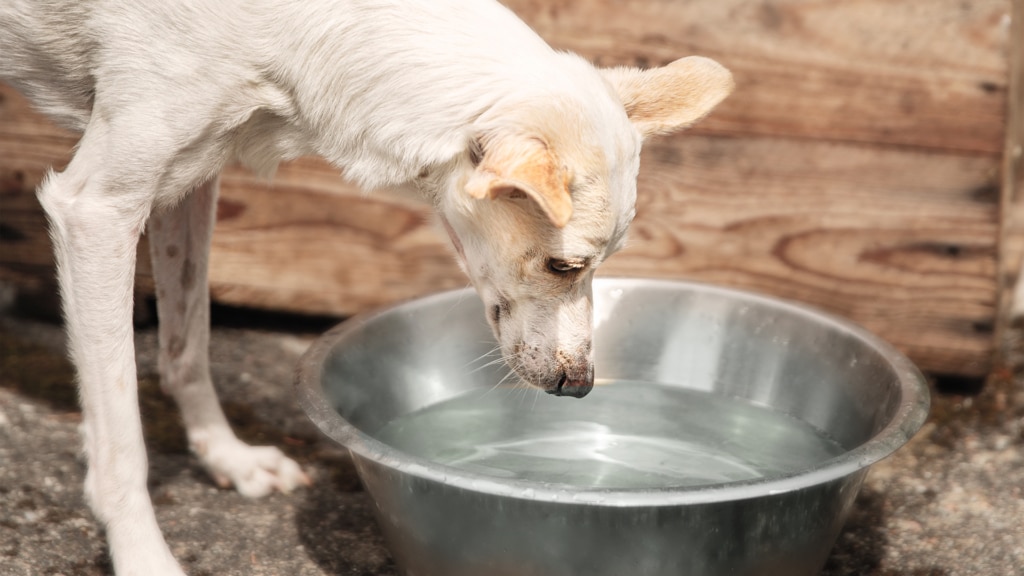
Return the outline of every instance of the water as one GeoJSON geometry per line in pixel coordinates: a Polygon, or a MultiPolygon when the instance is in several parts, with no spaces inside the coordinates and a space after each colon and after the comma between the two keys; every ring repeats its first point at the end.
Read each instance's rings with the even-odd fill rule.
{"type": "Polygon", "coordinates": [[[489,391],[473,391],[398,418],[375,434],[379,439],[409,453],[458,468],[499,477],[523,479],[554,484],[599,488],[641,488],[688,487],[746,480],[804,470],[845,451],[840,445],[799,419],[745,401],[706,393],[632,381],[616,381],[596,388],[586,399],[554,398],[534,390],[500,388],[489,391]]]}

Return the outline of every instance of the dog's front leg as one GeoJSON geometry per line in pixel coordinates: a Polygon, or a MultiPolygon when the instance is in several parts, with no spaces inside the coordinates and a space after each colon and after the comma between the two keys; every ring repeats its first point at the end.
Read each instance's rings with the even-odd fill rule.
{"type": "Polygon", "coordinates": [[[209,330],[208,255],[214,222],[218,183],[215,179],[200,186],[175,207],[154,213],[150,219],[149,234],[154,277],[156,282],[160,348],[159,365],[162,388],[177,401],[185,425],[190,447],[217,483],[223,487],[235,486],[241,494],[252,497],[263,496],[276,489],[286,493],[309,481],[298,465],[274,447],[252,447],[240,441],[229,427],[218,401],[210,376],[208,356],[209,330]]]}
{"type": "Polygon", "coordinates": [[[83,413],[84,448],[88,463],[85,487],[86,500],[105,527],[116,572],[120,576],[177,576],[183,573],[169,551],[158,526],[147,488],[147,457],[140,423],[132,326],[132,301],[136,245],[148,213],[151,195],[144,191],[118,189],[126,183],[105,169],[117,165],[103,154],[109,149],[102,127],[87,130],[71,163],[61,175],[50,175],[39,191],[39,199],[48,217],[57,263],[71,358],[77,369],[83,413]]]}

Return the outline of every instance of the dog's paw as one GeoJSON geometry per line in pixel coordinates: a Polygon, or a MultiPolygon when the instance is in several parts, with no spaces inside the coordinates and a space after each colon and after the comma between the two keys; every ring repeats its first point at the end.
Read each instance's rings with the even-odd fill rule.
{"type": "Polygon", "coordinates": [[[283,454],[278,448],[266,446],[250,446],[234,437],[217,442],[194,447],[203,465],[217,484],[224,489],[234,486],[239,493],[245,496],[255,498],[265,496],[274,491],[288,493],[300,486],[307,486],[311,484],[309,476],[305,474],[297,463],[283,454]]]}

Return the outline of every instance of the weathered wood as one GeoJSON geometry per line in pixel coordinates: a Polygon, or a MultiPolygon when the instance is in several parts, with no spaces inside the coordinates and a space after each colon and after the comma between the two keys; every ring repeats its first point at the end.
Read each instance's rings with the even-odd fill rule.
{"type": "Polygon", "coordinates": [[[858,321],[898,345],[930,371],[981,374],[987,369],[995,310],[996,222],[996,161],[991,159],[788,140],[729,140],[706,136],[659,141],[649,147],[640,181],[641,194],[631,247],[608,262],[608,271],[639,276],[680,276],[752,289],[807,302],[858,321]]]}
{"type": "Polygon", "coordinates": [[[219,300],[231,303],[321,313],[351,313],[434,290],[466,286],[467,282],[431,221],[428,206],[383,194],[366,195],[338,181],[337,171],[308,161],[283,166],[270,187],[234,169],[223,177],[217,229],[214,236],[211,269],[212,295],[219,300]],[[319,188],[310,176],[326,185],[319,188]]]}
{"type": "Polygon", "coordinates": [[[1020,338],[1024,321],[1024,231],[1024,1],[1013,0],[1012,40],[1009,52],[1009,96],[1006,114],[1007,129],[1003,157],[1000,266],[999,282],[1001,295],[997,326],[1001,360],[1003,364],[1012,365],[1024,362],[1024,343],[1020,338]]]}
{"type": "Polygon", "coordinates": [[[64,166],[70,157],[70,150],[77,137],[54,126],[31,109],[27,101],[10,87],[0,83],[0,280],[13,281],[22,286],[39,289],[52,287],[54,280],[52,251],[43,214],[33,193],[45,173],[51,166],[58,169],[64,166]]]}
{"type": "MultiPolygon", "coordinates": [[[[752,3],[735,0],[684,2],[585,0],[508,0],[508,4],[554,43],[609,64],[657,64],[695,52],[718,58],[737,73],[738,91],[692,134],[650,141],[644,153],[637,218],[628,248],[605,264],[602,274],[687,278],[753,289],[812,304],[853,319],[896,344],[928,371],[979,375],[988,371],[997,316],[1000,172],[1008,65],[1004,53],[1009,0],[982,0],[974,3],[867,0],[854,3],[783,0],[752,3]]],[[[341,181],[336,170],[312,159],[284,165],[269,185],[234,167],[224,174],[211,265],[211,293],[218,302],[305,312],[346,314],[418,294],[467,284],[424,206],[385,194],[365,195],[341,181]]],[[[43,219],[32,193],[48,166],[65,164],[75,138],[28,111],[24,99],[0,85],[0,278],[37,286],[53,280],[52,262],[43,219]]],[[[141,290],[152,290],[145,250],[137,271],[141,290]]]]}
{"type": "Polygon", "coordinates": [[[805,0],[708,0],[704,1],[604,0],[503,0],[554,46],[582,53],[604,65],[661,65],[684,55],[699,54],[717,58],[735,73],[737,92],[696,129],[702,132],[778,136],[877,143],[996,155],[1002,151],[1006,81],[1005,49],[1010,0],[928,0],[863,0],[855,2],[824,2],[805,0]]]}

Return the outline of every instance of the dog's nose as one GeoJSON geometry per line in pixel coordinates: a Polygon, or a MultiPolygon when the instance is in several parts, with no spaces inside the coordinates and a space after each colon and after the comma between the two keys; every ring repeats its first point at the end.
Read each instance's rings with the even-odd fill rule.
{"type": "Polygon", "coordinates": [[[592,379],[574,380],[567,379],[563,385],[559,386],[558,390],[558,395],[563,396],[573,396],[571,397],[581,398],[587,395],[593,388],[593,383],[592,379]]]}
{"type": "Polygon", "coordinates": [[[546,391],[550,394],[558,396],[569,396],[581,398],[587,395],[593,388],[594,371],[592,366],[588,369],[585,378],[570,378],[564,371],[560,377],[557,386],[546,391]]]}

